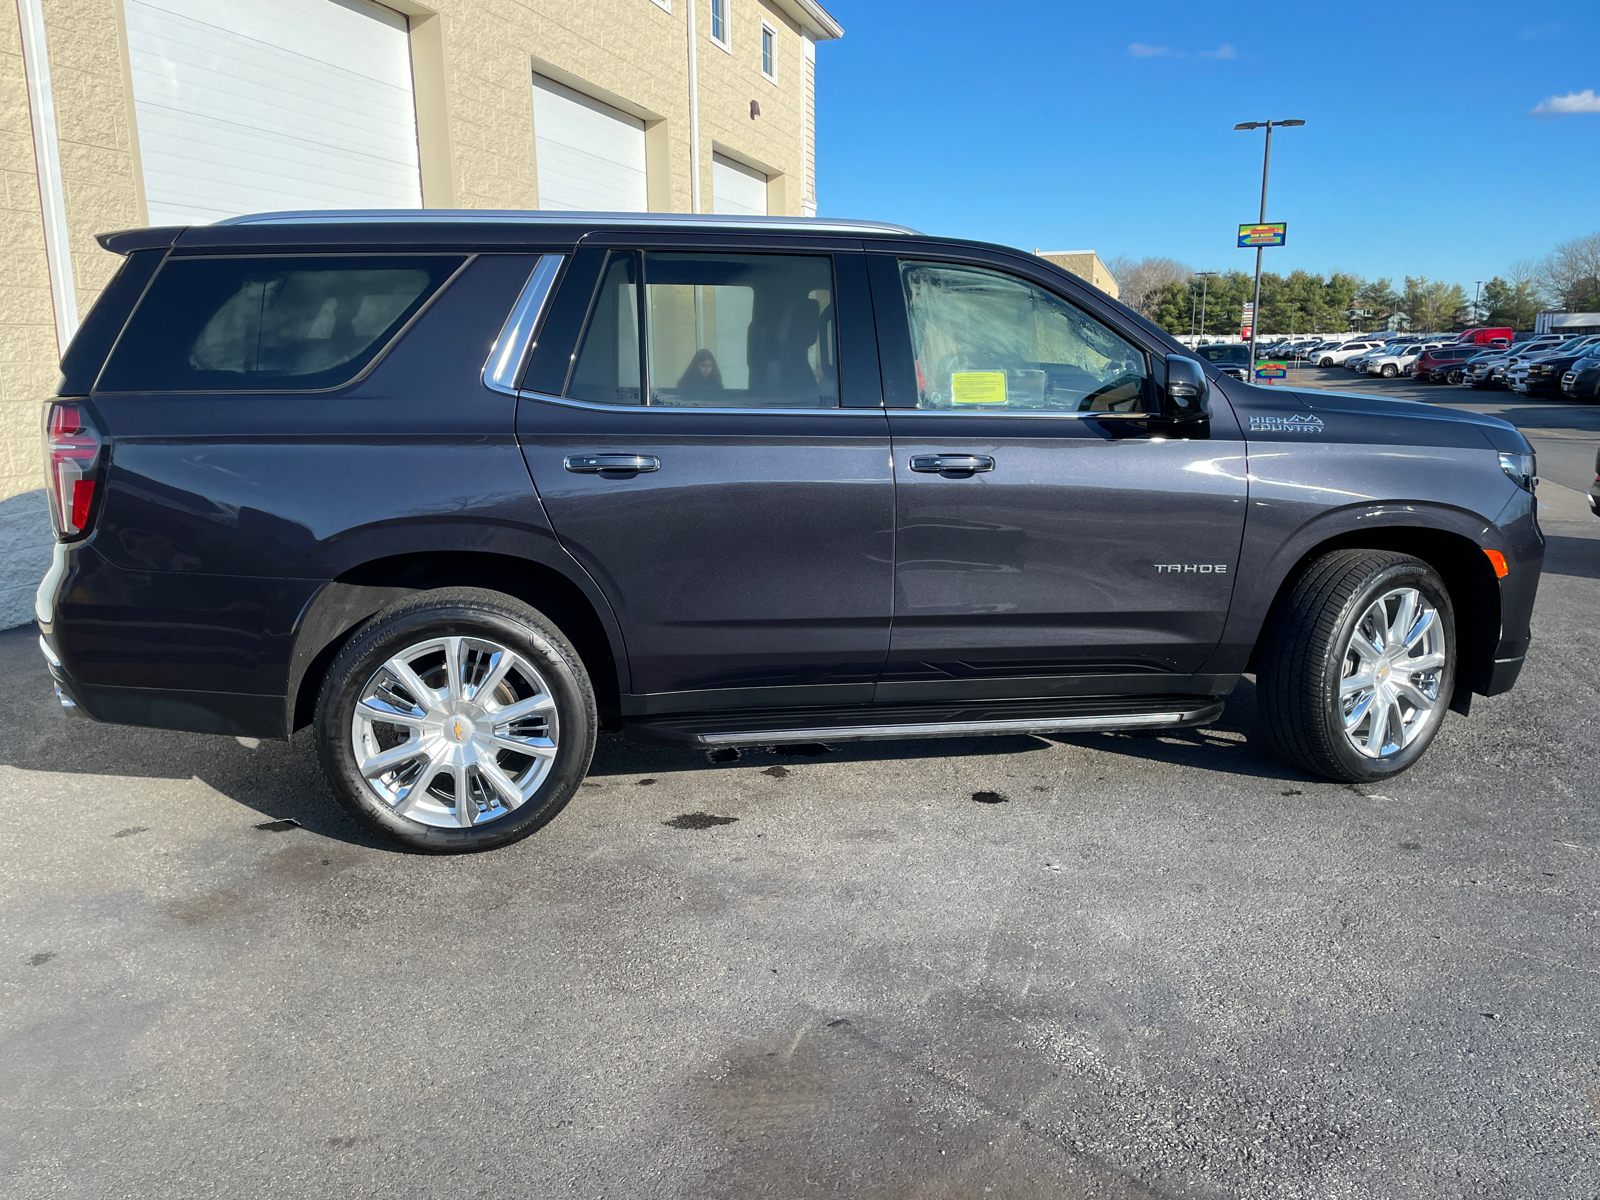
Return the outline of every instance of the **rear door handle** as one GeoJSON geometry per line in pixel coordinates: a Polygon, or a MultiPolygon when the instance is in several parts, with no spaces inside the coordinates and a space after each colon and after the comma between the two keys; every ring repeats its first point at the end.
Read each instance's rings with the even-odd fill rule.
{"type": "Polygon", "coordinates": [[[564,460],[565,469],[569,472],[578,473],[626,472],[651,472],[659,470],[661,465],[659,458],[647,455],[619,454],[602,454],[600,455],[568,456],[564,460]]]}
{"type": "Polygon", "coordinates": [[[968,473],[993,471],[996,462],[993,457],[982,455],[939,454],[941,455],[921,455],[913,456],[910,461],[910,469],[915,472],[930,473],[961,472],[968,473]]]}

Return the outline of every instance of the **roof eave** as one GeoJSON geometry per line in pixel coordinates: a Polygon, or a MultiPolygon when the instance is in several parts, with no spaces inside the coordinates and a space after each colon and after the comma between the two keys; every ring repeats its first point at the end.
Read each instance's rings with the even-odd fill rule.
{"type": "Polygon", "coordinates": [[[844,31],[832,15],[814,0],[776,0],[777,5],[802,26],[803,30],[815,40],[831,40],[843,37],[844,31]]]}

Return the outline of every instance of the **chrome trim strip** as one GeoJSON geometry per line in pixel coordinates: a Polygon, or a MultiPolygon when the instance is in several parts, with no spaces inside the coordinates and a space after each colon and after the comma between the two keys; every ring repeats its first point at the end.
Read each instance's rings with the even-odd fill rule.
{"type": "Polygon", "coordinates": [[[616,405],[582,401],[525,390],[517,394],[524,400],[536,401],[595,411],[615,413],[684,414],[824,416],[842,415],[881,416],[887,411],[882,407],[863,408],[847,407],[809,408],[794,407],[746,408],[655,405],[616,405]]]}
{"type": "Polygon", "coordinates": [[[1016,418],[1035,419],[1078,419],[1160,420],[1160,413],[1140,412],[1127,412],[1055,410],[1045,411],[1011,410],[992,411],[929,409],[894,407],[883,410],[895,416],[943,417],[957,417],[961,418],[984,417],[1008,420],[1016,418]]]}
{"type": "Polygon", "coordinates": [[[59,668],[64,666],[43,634],[38,638],[40,650],[50,665],[59,668]]]}
{"type": "Polygon", "coordinates": [[[515,386],[532,348],[534,335],[564,259],[561,254],[545,254],[540,257],[493,346],[484,366],[482,376],[484,385],[492,390],[513,396],[517,395],[515,386]]]}
{"type": "Polygon", "coordinates": [[[775,217],[716,214],[648,214],[605,212],[534,210],[501,210],[389,209],[385,210],[297,210],[249,214],[214,222],[220,226],[301,224],[306,223],[347,224],[376,223],[459,224],[514,224],[536,226],[594,225],[633,228],[709,229],[834,233],[866,233],[923,236],[912,228],[885,222],[807,217],[775,217]]]}
{"type": "Polygon", "coordinates": [[[696,734],[694,740],[700,746],[745,746],[797,741],[838,742],[967,736],[1034,734],[1057,732],[1086,732],[1165,727],[1200,723],[1220,716],[1224,706],[1219,703],[1198,709],[1179,712],[986,721],[862,726],[696,734]]]}

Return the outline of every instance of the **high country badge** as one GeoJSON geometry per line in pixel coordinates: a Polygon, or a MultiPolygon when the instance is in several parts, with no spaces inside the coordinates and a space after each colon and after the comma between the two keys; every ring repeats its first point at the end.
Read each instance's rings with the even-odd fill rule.
{"type": "Polygon", "coordinates": [[[1250,432],[1277,432],[1307,434],[1321,434],[1324,429],[1324,422],[1313,414],[1294,414],[1287,416],[1250,416],[1250,432]]]}

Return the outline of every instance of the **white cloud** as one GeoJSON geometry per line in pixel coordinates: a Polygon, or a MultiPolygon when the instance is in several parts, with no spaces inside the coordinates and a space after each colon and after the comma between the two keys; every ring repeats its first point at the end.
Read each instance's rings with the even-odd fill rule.
{"type": "Polygon", "coordinates": [[[1592,89],[1586,89],[1581,92],[1571,92],[1565,95],[1548,97],[1531,111],[1536,115],[1556,116],[1580,114],[1600,114],[1600,96],[1592,89]]]}
{"type": "Polygon", "coordinates": [[[1217,59],[1230,60],[1237,57],[1235,48],[1230,44],[1224,43],[1215,50],[1201,52],[1201,57],[1217,59]]]}
{"type": "Polygon", "coordinates": [[[1170,47],[1163,45],[1151,45],[1139,43],[1132,43],[1128,48],[1130,55],[1136,58],[1163,57],[1170,57],[1177,56],[1170,47]]]}

